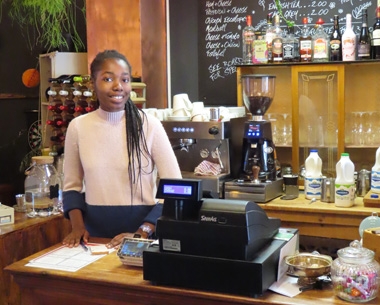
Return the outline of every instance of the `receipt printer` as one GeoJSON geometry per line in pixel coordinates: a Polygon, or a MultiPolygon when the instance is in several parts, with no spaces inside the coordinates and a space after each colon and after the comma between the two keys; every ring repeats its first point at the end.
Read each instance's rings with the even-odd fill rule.
{"type": "Polygon", "coordinates": [[[0,202],[0,225],[13,224],[14,222],[14,209],[11,207],[4,205],[3,206],[0,202]]]}

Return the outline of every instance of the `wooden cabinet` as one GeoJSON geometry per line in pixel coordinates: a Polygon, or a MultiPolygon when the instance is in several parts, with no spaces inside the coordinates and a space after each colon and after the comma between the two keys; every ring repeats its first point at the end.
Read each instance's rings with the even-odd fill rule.
{"type": "Polygon", "coordinates": [[[274,100],[265,117],[272,122],[273,139],[277,148],[278,158],[281,164],[291,164],[294,172],[298,172],[309,154],[311,148],[316,148],[323,161],[323,174],[330,176],[335,176],[335,166],[342,152],[348,152],[358,171],[363,168],[369,169],[374,165],[375,151],[380,145],[380,109],[377,105],[380,87],[378,81],[379,61],[321,63],[299,64],[253,65],[242,65],[237,68],[237,84],[238,106],[244,105],[242,96],[241,75],[248,74],[270,74],[276,76],[276,90],[274,100]]]}

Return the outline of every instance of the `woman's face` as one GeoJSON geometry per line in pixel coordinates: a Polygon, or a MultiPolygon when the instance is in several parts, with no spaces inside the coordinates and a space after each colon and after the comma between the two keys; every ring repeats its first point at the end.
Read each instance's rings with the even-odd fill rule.
{"type": "Polygon", "coordinates": [[[100,70],[96,73],[94,83],[94,88],[101,108],[106,111],[110,112],[114,112],[123,110],[132,90],[131,85],[131,77],[129,68],[126,62],[120,59],[109,58],[104,61],[100,70]]]}

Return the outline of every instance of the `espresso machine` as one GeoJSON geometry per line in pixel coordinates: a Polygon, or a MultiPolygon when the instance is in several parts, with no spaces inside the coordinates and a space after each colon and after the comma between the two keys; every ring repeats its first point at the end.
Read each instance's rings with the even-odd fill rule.
{"type": "Polygon", "coordinates": [[[235,174],[236,179],[225,183],[225,198],[252,200],[258,202],[266,202],[283,194],[283,181],[280,175],[280,165],[276,156],[276,149],[272,139],[271,123],[263,118],[264,115],[270,106],[273,100],[275,89],[275,76],[269,75],[250,74],[241,76],[242,87],[243,91],[243,100],[246,107],[252,115],[252,119],[245,120],[242,124],[240,120],[241,127],[233,126],[234,152],[236,156],[241,156],[239,171],[235,174]],[[242,139],[240,142],[234,139],[242,139]]]}
{"type": "Polygon", "coordinates": [[[183,178],[196,179],[201,179],[203,184],[203,198],[222,198],[224,181],[230,177],[230,122],[226,121],[207,121],[203,122],[191,121],[163,121],[162,123],[171,143],[179,164],[183,178]],[[204,173],[201,175],[195,172],[195,168],[207,168],[211,169],[209,173],[204,173]],[[216,168],[214,174],[212,168],[216,168]]]}

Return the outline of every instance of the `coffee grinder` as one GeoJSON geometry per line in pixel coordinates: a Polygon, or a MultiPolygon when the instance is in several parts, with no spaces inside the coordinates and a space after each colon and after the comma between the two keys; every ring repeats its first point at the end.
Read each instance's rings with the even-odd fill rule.
{"type": "Polygon", "coordinates": [[[264,115],[273,101],[275,89],[275,76],[271,75],[250,74],[241,76],[243,100],[246,107],[252,115],[252,118],[244,122],[242,128],[244,131],[242,137],[242,143],[238,144],[241,156],[238,178],[225,184],[225,198],[245,199],[252,200],[259,202],[265,202],[281,195],[283,191],[283,183],[282,178],[279,178],[280,172],[280,166],[277,159],[275,146],[272,139],[271,123],[263,118],[264,115]]]}

